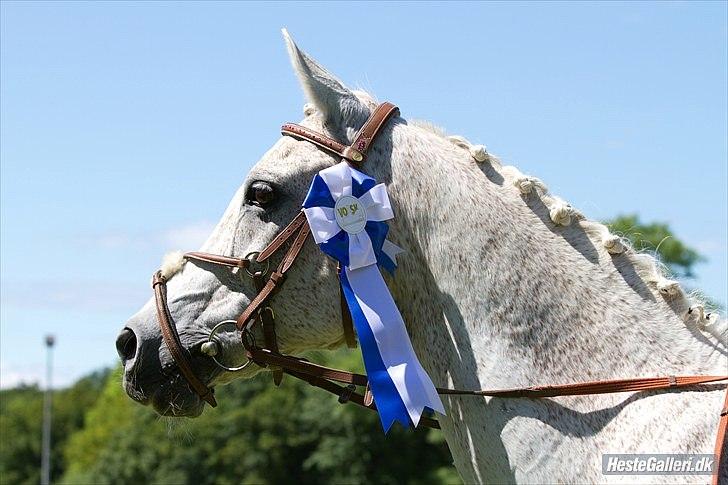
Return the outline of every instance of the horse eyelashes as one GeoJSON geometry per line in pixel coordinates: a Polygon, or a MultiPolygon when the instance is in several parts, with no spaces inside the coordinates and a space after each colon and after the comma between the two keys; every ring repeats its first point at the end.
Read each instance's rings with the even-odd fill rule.
{"type": "Polygon", "coordinates": [[[252,183],[246,194],[246,202],[253,205],[264,208],[268,207],[273,204],[277,197],[275,189],[268,183],[261,181],[257,181],[252,183]]]}

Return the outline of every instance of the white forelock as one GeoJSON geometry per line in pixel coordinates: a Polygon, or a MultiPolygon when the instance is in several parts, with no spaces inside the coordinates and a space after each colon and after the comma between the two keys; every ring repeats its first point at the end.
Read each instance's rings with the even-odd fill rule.
{"type": "Polygon", "coordinates": [[[177,273],[181,271],[184,266],[186,261],[182,252],[180,251],[174,251],[164,255],[160,269],[162,276],[168,280],[177,273]]]}

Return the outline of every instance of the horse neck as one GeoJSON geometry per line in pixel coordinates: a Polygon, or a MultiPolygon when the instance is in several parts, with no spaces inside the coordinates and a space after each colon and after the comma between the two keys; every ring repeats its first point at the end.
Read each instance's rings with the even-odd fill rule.
{"type": "Polygon", "coordinates": [[[547,209],[536,200],[527,203],[496,163],[477,165],[468,152],[433,134],[421,133],[416,144],[394,131],[393,146],[403,148],[392,153],[390,166],[385,174],[396,209],[390,237],[407,250],[391,285],[419,355],[437,383],[469,387],[526,385],[648,375],[703,373],[720,367],[721,354],[715,343],[687,325],[657,291],[653,291],[629,266],[592,241],[579,221],[563,228],[552,224],[547,209]]]}

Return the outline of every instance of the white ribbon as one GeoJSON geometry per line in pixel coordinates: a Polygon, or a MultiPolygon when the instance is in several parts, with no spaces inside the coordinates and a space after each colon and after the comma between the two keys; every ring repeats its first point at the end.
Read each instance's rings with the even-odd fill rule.
{"type": "MultiPolygon", "coordinates": [[[[394,217],[385,184],[375,184],[371,178],[343,162],[319,172],[320,180],[315,178],[304,205],[304,211],[317,244],[323,244],[322,249],[341,261],[346,261],[344,275],[351,290],[347,297],[354,321],[368,336],[368,348],[361,347],[367,363],[367,355],[375,368],[383,364],[391,383],[384,378],[379,385],[383,395],[395,397],[381,402],[393,403],[399,394],[400,420],[406,420],[405,412],[416,427],[426,407],[443,414],[444,408],[435,388],[416,356],[402,318],[377,266],[377,254],[368,231],[380,242],[387,229],[384,222],[394,217]],[[357,198],[352,193],[355,180],[360,186],[369,188],[357,198]],[[332,199],[335,207],[317,206],[312,201],[330,206],[332,199]],[[367,222],[377,222],[370,227],[363,226],[367,222]],[[321,181],[325,184],[331,197],[329,198],[321,181]],[[333,246],[325,244],[334,238],[333,246]],[[342,240],[342,230],[348,232],[342,240]],[[381,360],[372,359],[376,354],[381,360]]],[[[396,265],[396,256],[404,250],[385,239],[380,250],[396,265]]],[[[375,381],[372,385],[375,401],[377,397],[375,381]]],[[[382,418],[386,430],[391,425],[382,418]]]]}
{"type": "Polygon", "coordinates": [[[421,365],[412,346],[403,320],[378,268],[374,265],[352,270],[346,267],[346,274],[357,300],[374,334],[379,352],[388,372],[404,403],[411,420],[416,427],[424,408],[428,407],[440,413],[445,414],[443,405],[428,375],[421,365]]]}

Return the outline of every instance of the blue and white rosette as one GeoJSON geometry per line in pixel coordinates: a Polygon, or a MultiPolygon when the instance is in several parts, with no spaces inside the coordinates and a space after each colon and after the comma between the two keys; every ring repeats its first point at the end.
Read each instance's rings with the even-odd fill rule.
{"type": "Polygon", "coordinates": [[[342,162],[334,166],[321,171],[315,176],[303,205],[314,239],[323,252],[339,261],[344,269],[340,275],[341,284],[359,339],[371,389],[385,433],[396,420],[405,426],[417,426],[423,413],[427,409],[445,414],[444,407],[430,378],[419,362],[413,349],[402,318],[376,264],[393,273],[396,267],[396,255],[403,250],[386,240],[388,226],[384,221],[394,218],[385,185],[342,162]]]}

